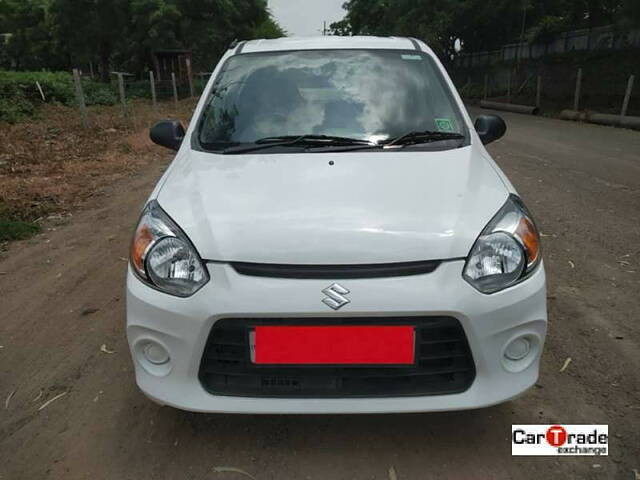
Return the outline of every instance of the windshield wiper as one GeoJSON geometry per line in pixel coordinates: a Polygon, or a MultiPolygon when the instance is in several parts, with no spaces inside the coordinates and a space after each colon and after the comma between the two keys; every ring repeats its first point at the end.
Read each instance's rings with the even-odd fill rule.
{"type": "Polygon", "coordinates": [[[224,151],[226,149],[240,145],[240,143],[236,142],[225,141],[207,142],[200,140],[200,144],[203,149],[207,151],[216,152],[224,151]]]}
{"type": "Polygon", "coordinates": [[[243,153],[277,147],[300,146],[341,146],[358,145],[375,146],[375,144],[367,140],[345,137],[322,135],[313,135],[299,135],[266,137],[258,140],[251,144],[224,149],[222,153],[231,154],[243,153]]]}
{"type": "Polygon", "coordinates": [[[462,134],[451,132],[421,131],[415,131],[381,142],[375,143],[365,139],[325,135],[298,135],[276,136],[261,138],[250,144],[229,146],[221,151],[225,154],[235,154],[246,153],[271,148],[304,146],[317,148],[330,147],[354,147],[354,149],[383,148],[433,142],[437,141],[461,139],[466,138],[462,134]]]}
{"type": "Polygon", "coordinates": [[[413,131],[383,142],[385,148],[393,146],[403,146],[422,143],[428,143],[436,141],[462,139],[466,137],[460,133],[450,132],[426,131],[413,131]]]}
{"type": "Polygon", "coordinates": [[[283,142],[294,141],[297,143],[302,141],[307,142],[307,141],[320,142],[330,144],[338,144],[353,145],[355,144],[374,145],[374,143],[368,140],[348,137],[325,135],[320,135],[308,134],[299,136],[293,135],[284,136],[266,137],[255,141],[256,144],[268,144],[274,142],[283,142]]]}

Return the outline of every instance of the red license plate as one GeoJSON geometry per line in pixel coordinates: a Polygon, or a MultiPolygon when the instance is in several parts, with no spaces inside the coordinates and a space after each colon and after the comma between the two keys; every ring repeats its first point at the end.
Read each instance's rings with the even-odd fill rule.
{"type": "Polygon", "coordinates": [[[414,327],[410,326],[257,326],[254,331],[255,353],[254,360],[255,364],[318,365],[408,365],[414,363],[414,327]]]}

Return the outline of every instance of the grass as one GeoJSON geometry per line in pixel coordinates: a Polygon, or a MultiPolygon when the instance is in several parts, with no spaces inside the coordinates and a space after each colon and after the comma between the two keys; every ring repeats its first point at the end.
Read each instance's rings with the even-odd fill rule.
{"type": "Polygon", "coordinates": [[[148,128],[162,118],[179,118],[186,124],[190,117],[196,100],[182,100],[176,108],[172,102],[159,103],[157,112],[153,110],[149,102],[143,100],[133,101],[128,104],[129,117],[124,120],[120,106],[95,106],[89,108],[89,129],[82,128],[78,110],[61,105],[44,105],[38,117],[17,124],[0,123],[0,245],[10,241],[24,239],[39,232],[41,221],[45,227],[49,218],[65,214],[78,208],[88,199],[99,194],[106,187],[154,162],[166,160],[166,149],[153,145],[149,139],[148,128]]]}
{"type": "MultiPolygon", "coordinates": [[[[0,70],[0,122],[17,123],[37,114],[42,106],[46,104],[62,104],[68,106],[74,106],[76,102],[72,75],[67,72],[20,72],[0,70]],[[43,99],[37,85],[42,89],[43,99]]],[[[92,81],[86,78],[82,80],[85,99],[87,105],[114,105],[117,100],[115,86],[92,81]]]]}
{"type": "Polygon", "coordinates": [[[4,242],[27,239],[41,231],[41,227],[35,223],[29,222],[7,220],[0,218],[0,242],[4,242]]]}

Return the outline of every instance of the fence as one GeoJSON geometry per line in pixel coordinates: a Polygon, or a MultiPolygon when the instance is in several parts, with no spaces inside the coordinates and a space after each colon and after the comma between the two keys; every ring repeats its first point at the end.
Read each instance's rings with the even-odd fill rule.
{"type": "MultiPolygon", "coordinates": [[[[134,99],[149,99],[153,107],[157,109],[157,101],[172,100],[177,105],[180,100],[193,97],[203,92],[209,77],[210,73],[199,73],[185,79],[172,72],[170,76],[165,75],[164,80],[158,80],[152,70],[142,76],[138,76],[125,72],[113,71],[111,86],[116,94],[122,110],[123,119],[129,119],[131,114],[129,106],[129,102],[134,99]]],[[[78,69],[74,69],[73,73],[76,102],[78,106],[81,120],[85,127],[89,126],[88,113],[81,78],[83,73],[78,69]]]]}
{"type": "Polygon", "coordinates": [[[548,40],[530,43],[524,42],[505,45],[499,50],[468,53],[458,55],[455,60],[456,67],[473,67],[493,65],[505,62],[543,58],[550,55],[559,55],[576,51],[613,50],[640,47],[640,30],[618,32],[613,25],[595,28],[570,31],[558,34],[548,40]]]}
{"type": "Polygon", "coordinates": [[[578,52],[536,60],[532,59],[524,59],[519,62],[504,62],[496,64],[474,67],[452,66],[451,74],[465,101],[474,101],[487,98],[503,102],[538,106],[542,112],[554,114],[566,109],[588,110],[619,115],[625,103],[625,115],[640,116],[640,49],[633,48],[624,50],[578,52]],[[579,84],[579,93],[576,97],[576,88],[579,84]],[[578,71],[581,77],[578,83],[578,71]],[[629,79],[633,76],[635,81],[629,79]]]}

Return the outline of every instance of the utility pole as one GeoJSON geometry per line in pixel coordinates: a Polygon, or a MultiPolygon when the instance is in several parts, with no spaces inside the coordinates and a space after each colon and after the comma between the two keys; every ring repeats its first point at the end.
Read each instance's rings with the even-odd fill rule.
{"type": "Polygon", "coordinates": [[[323,23],[323,27],[322,32],[323,36],[327,36],[328,34],[327,23],[325,20],[323,23]]]}

